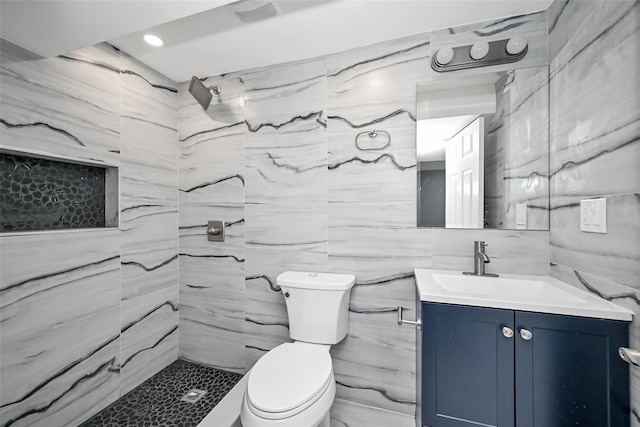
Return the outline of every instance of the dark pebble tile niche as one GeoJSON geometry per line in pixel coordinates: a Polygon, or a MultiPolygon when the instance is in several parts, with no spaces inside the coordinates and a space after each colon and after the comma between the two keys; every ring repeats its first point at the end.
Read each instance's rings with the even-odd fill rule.
{"type": "Polygon", "coordinates": [[[109,208],[107,185],[109,169],[115,169],[5,153],[0,153],[0,232],[9,232],[87,228],[101,228],[115,225],[108,214],[109,208]]]}

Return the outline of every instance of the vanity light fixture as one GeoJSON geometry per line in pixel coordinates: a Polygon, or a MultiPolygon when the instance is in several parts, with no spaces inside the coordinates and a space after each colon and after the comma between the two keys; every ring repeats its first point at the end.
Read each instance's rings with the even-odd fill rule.
{"type": "Polygon", "coordinates": [[[453,58],[454,56],[454,52],[452,48],[450,47],[442,47],[437,53],[436,58],[438,63],[444,65],[449,64],[453,58]]]}
{"type": "Polygon", "coordinates": [[[489,51],[489,46],[488,42],[484,41],[478,41],[471,46],[469,53],[470,57],[476,60],[480,60],[486,57],[489,51]]]}
{"type": "Polygon", "coordinates": [[[432,55],[431,64],[432,69],[437,72],[444,72],[461,70],[486,66],[501,65],[516,62],[522,59],[526,54],[528,50],[528,45],[527,40],[523,37],[517,35],[509,39],[490,41],[481,40],[477,41],[471,45],[467,45],[455,47],[445,46],[441,47],[436,53],[432,55]]]}
{"type": "Polygon", "coordinates": [[[145,34],[143,37],[146,43],[155,47],[158,47],[163,46],[164,42],[161,38],[152,34],[145,34]]]}
{"type": "Polygon", "coordinates": [[[524,37],[520,36],[515,36],[508,40],[506,47],[506,50],[509,55],[516,55],[520,53],[528,46],[528,42],[524,37]]]}

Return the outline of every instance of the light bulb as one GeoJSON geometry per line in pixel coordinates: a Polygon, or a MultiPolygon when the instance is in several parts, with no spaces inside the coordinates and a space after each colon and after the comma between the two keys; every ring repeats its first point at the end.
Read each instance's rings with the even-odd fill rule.
{"type": "Polygon", "coordinates": [[[157,36],[150,34],[145,34],[144,36],[144,40],[149,44],[153,46],[158,47],[163,46],[164,43],[162,39],[157,36]]]}
{"type": "Polygon", "coordinates": [[[451,62],[452,58],[453,60],[454,53],[453,49],[449,47],[445,47],[443,48],[442,48],[437,52],[436,59],[437,62],[442,65],[445,65],[451,62]]]}
{"type": "Polygon", "coordinates": [[[475,60],[479,60],[484,58],[487,54],[489,50],[489,46],[488,42],[484,41],[479,41],[475,43],[471,47],[469,55],[475,60]]]}
{"type": "Polygon", "coordinates": [[[520,36],[514,36],[508,40],[506,47],[507,53],[511,55],[516,55],[522,52],[527,46],[527,41],[524,37],[520,36]]]}

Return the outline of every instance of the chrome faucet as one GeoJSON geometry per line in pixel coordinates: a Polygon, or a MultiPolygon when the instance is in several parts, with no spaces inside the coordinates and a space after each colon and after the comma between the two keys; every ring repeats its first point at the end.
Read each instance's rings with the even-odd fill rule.
{"type": "Polygon", "coordinates": [[[490,257],[485,253],[485,249],[488,245],[483,241],[474,241],[474,272],[463,272],[463,274],[468,275],[482,276],[491,277],[498,277],[498,274],[486,273],[485,270],[485,264],[490,263],[490,257]]]}

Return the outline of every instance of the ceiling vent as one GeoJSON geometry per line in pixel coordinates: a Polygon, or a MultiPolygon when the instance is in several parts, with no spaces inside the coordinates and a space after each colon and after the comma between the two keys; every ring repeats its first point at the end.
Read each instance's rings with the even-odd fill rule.
{"type": "Polygon", "coordinates": [[[249,23],[277,16],[280,12],[280,9],[275,2],[266,0],[242,0],[226,5],[226,7],[238,17],[241,21],[249,23]]]}

